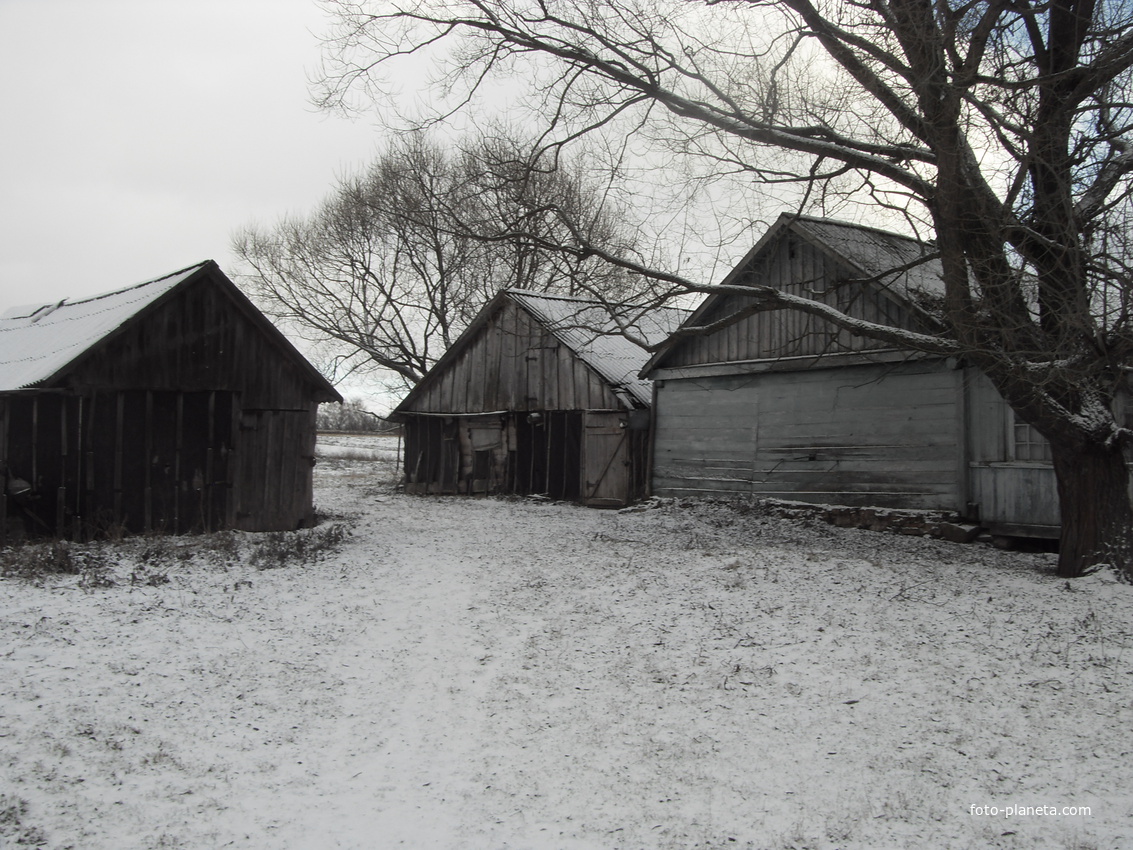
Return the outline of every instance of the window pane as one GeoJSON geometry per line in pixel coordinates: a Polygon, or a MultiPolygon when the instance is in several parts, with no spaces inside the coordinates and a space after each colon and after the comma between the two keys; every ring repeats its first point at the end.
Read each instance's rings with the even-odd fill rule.
{"type": "Polygon", "coordinates": [[[1014,421],[1014,459],[1020,461],[1051,461],[1050,444],[1030,425],[1021,421],[1016,417],[1014,421]]]}

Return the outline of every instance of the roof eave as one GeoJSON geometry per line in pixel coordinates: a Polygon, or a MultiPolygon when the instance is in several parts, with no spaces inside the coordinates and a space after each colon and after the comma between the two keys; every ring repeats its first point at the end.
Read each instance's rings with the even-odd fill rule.
{"type": "Polygon", "coordinates": [[[479,331],[498,310],[510,300],[510,291],[505,289],[500,291],[488,302],[480,310],[469,325],[448,348],[438,360],[414,386],[400,403],[391,411],[390,418],[395,420],[394,415],[414,413],[407,408],[421,396],[436,376],[449,366],[471,342],[479,331]]]}
{"type": "MultiPolygon", "coordinates": [[[[205,268],[247,318],[260,328],[307,377],[315,391],[314,400],[320,403],[333,402],[343,402],[344,398],[327,378],[304,356],[278,327],[252,303],[248,297],[219,267],[214,261],[210,260],[206,263],[205,268]]],[[[189,279],[195,279],[196,275],[189,279]]]]}
{"type": "MultiPolygon", "coordinates": [[[[128,327],[161,308],[187,287],[204,278],[212,279],[249,320],[270,337],[308,378],[315,389],[314,401],[344,401],[342,397],[330,382],[303,356],[277,327],[265,317],[224,273],[215,261],[208,260],[198,264],[197,270],[137,311],[124,318],[116,328],[100,338],[50,375],[27,385],[21,389],[52,389],[94,352],[106,346],[125,332],[128,327]]],[[[155,282],[184,272],[195,266],[189,266],[150,282],[155,282]]]]}
{"type": "Polygon", "coordinates": [[[128,326],[169,300],[177,292],[191,281],[198,279],[210,265],[216,266],[215,261],[210,260],[191,265],[166,275],[120,291],[125,291],[159,281],[182,273],[195,266],[199,266],[195,272],[137,311],[126,316],[116,328],[97,339],[93,344],[79,352],[69,361],[58,368],[51,374],[24,386],[23,389],[42,389],[53,388],[58,384],[84,360],[122,334],[128,326]]]}
{"type": "MultiPolygon", "coordinates": [[[[871,272],[827,243],[809,224],[823,220],[784,212],[718,285],[722,288],[735,285],[736,281],[768,246],[778,241],[788,231],[804,239],[813,247],[835,260],[851,268],[859,275],[868,276],[871,272]]],[[[708,311],[721,300],[733,294],[726,292],[716,292],[710,294],[680,327],[692,326],[708,311]]],[[[654,354],[638,374],[646,380],[653,371],[664,367],[664,359],[675,348],[676,344],[666,346],[654,354]]],[[[827,224],[852,228],[889,237],[901,236],[878,229],[831,220],[827,224]]],[[[889,297],[900,299],[901,295],[885,287],[884,291],[889,297]]]]}

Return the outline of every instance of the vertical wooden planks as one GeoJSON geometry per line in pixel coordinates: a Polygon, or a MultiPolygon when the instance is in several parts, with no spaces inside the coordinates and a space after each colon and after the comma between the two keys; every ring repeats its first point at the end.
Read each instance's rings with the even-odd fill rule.
{"type": "Polygon", "coordinates": [[[32,398],[31,407],[31,480],[35,488],[38,489],[39,483],[39,396],[37,395],[32,398]]]}
{"type": "Polygon", "coordinates": [[[124,524],[128,521],[124,510],[123,493],[125,407],[126,403],[126,396],[124,391],[115,392],[114,442],[113,487],[112,503],[114,514],[118,521],[124,524]]]}
{"type": "Polygon", "coordinates": [[[145,454],[143,492],[143,511],[144,519],[143,526],[146,533],[154,531],[153,477],[154,451],[154,439],[153,390],[146,390],[144,401],[144,436],[145,454]]]}
{"type": "Polygon", "coordinates": [[[217,392],[211,390],[208,394],[207,409],[207,437],[205,447],[205,461],[203,479],[201,483],[202,489],[201,499],[202,503],[202,529],[206,532],[212,532],[216,527],[214,512],[214,499],[216,475],[217,433],[216,425],[217,411],[217,392]]]}
{"type": "Polygon", "coordinates": [[[9,427],[10,407],[7,399],[0,398],[0,468],[5,472],[0,482],[0,542],[8,540],[8,484],[12,474],[9,464],[9,427]]]}
{"type": "MultiPolygon", "coordinates": [[[[283,347],[268,324],[215,278],[205,274],[137,316],[76,361],[64,384],[8,395],[1,405],[7,417],[6,464],[11,468],[12,415],[18,406],[20,422],[19,474],[39,490],[33,509],[40,531],[71,536],[99,534],[122,524],[136,531],[187,531],[224,525],[236,501],[224,495],[231,486],[232,394],[240,390],[267,408],[310,416],[314,397],[328,395],[329,387],[315,379],[289,348],[283,347]]],[[[284,484],[274,496],[280,517],[301,514],[310,500],[302,473],[304,433],[298,422],[285,430],[284,439],[295,443],[279,450],[286,472],[276,476],[284,484]]]]}
{"type": "Polygon", "coordinates": [[[183,506],[185,490],[183,472],[185,401],[185,394],[179,391],[175,396],[174,408],[175,412],[174,434],[172,490],[172,527],[176,533],[181,533],[186,530],[182,525],[184,505],[183,506]]]}
{"type": "Polygon", "coordinates": [[[958,366],[950,370],[954,380],[955,416],[951,426],[957,436],[957,442],[955,455],[956,469],[956,479],[953,503],[963,509],[963,515],[968,516],[967,507],[971,500],[970,462],[971,454],[971,436],[968,425],[970,420],[969,409],[970,388],[966,369],[958,366]]]}
{"type": "Polygon", "coordinates": [[[526,370],[526,352],[518,345],[516,337],[517,311],[516,305],[509,301],[500,312],[498,325],[500,337],[500,389],[501,409],[512,410],[526,410],[519,389],[525,380],[526,370]]]}
{"type": "Polygon", "coordinates": [[[234,393],[228,395],[230,406],[227,418],[228,424],[228,440],[223,465],[225,477],[225,505],[224,510],[225,524],[227,528],[237,528],[239,488],[237,488],[236,479],[239,466],[239,453],[242,443],[240,431],[240,424],[242,412],[240,395],[234,393]]]}
{"type": "Polygon", "coordinates": [[[630,458],[625,414],[618,412],[613,413],[588,411],[583,414],[581,455],[582,503],[593,506],[622,506],[627,503],[630,492],[630,458]]]}
{"type": "Polygon", "coordinates": [[[66,537],[66,516],[67,480],[68,462],[71,455],[69,451],[67,421],[65,405],[62,400],[57,398],[58,406],[58,429],[57,434],[59,450],[59,474],[56,495],[55,532],[58,537],[66,537]]]}
{"type": "Polygon", "coordinates": [[[504,394],[501,390],[501,377],[503,349],[502,341],[503,333],[500,324],[500,316],[498,312],[494,317],[490,318],[487,324],[487,331],[484,349],[484,362],[483,366],[484,384],[484,410],[497,410],[504,409],[504,394]]]}

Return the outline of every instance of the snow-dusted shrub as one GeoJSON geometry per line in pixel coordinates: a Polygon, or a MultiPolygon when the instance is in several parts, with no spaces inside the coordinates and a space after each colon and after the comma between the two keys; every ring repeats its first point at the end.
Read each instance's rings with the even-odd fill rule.
{"type": "Polygon", "coordinates": [[[264,534],[252,551],[249,562],[261,570],[279,568],[295,564],[311,564],[322,560],[330,554],[339,550],[350,533],[343,524],[334,523],[307,530],[292,532],[275,532],[264,534]]]}
{"type": "Polygon", "coordinates": [[[29,807],[27,801],[22,798],[7,794],[0,794],[0,847],[6,846],[4,839],[9,838],[15,846],[26,847],[35,847],[47,845],[47,837],[40,828],[27,826],[24,822],[27,816],[29,807]]]}
{"type": "Polygon", "coordinates": [[[0,554],[0,574],[39,582],[50,575],[78,575],[82,586],[88,588],[113,586],[111,559],[97,546],[74,544],[64,540],[53,540],[45,543],[26,543],[6,548],[0,554]]]}

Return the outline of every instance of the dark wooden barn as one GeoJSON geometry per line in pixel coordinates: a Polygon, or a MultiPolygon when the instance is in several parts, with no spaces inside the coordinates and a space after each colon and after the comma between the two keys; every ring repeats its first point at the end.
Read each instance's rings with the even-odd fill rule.
{"type": "Polygon", "coordinates": [[[505,289],[485,306],[468,328],[390,416],[404,425],[406,489],[421,493],[495,493],[540,494],[595,506],[621,506],[643,494],[646,481],[651,395],[650,383],[636,376],[648,357],[647,351],[618,332],[619,323],[650,345],[668,337],[688,313],[676,309],[645,310],[618,304],[613,315],[604,306],[584,300],[505,289]]]}
{"type": "MultiPolygon", "coordinates": [[[[652,491],[658,495],[739,493],[823,503],[955,511],[1001,533],[1056,536],[1060,516],[1048,444],[1032,427],[1018,419],[981,372],[955,359],[926,357],[856,337],[821,320],[796,311],[760,312],[711,335],[684,338],[652,359],[643,373],[656,382],[652,491]]],[[[828,220],[783,215],[722,283],[768,285],[834,306],[853,317],[918,329],[916,299],[943,293],[937,262],[918,264],[928,247],[900,235],[828,220]]],[[[687,324],[708,324],[749,303],[742,294],[719,293],[704,301],[687,324]]]]}
{"type": "Polygon", "coordinates": [[[342,398],[212,262],[208,261],[158,279],[93,298],[10,310],[0,318],[0,458],[6,475],[2,498],[10,525],[18,519],[28,532],[84,538],[117,531],[179,533],[229,528],[260,531],[293,529],[311,523],[315,415],[318,403],[342,398]]]}

